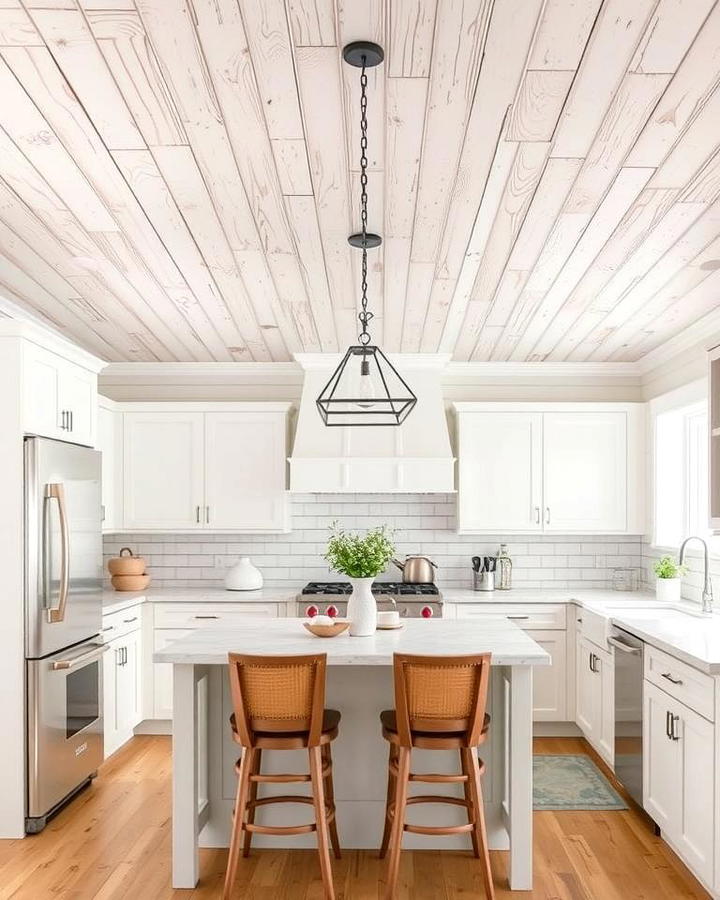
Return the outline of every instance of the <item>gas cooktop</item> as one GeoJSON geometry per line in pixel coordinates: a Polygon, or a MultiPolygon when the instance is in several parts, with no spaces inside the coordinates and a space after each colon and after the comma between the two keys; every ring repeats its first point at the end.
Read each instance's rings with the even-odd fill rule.
{"type": "MultiPolygon", "coordinates": [[[[372,589],[373,594],[383,594],[403,596],[439,596],[440,592],[437,586],[431,583],[418,584],[399,582],[373,582],[372,589]]],[[[348,582],[310,582],[301,591],[301,595],[350,595],[353,586],[348,582]]]]}

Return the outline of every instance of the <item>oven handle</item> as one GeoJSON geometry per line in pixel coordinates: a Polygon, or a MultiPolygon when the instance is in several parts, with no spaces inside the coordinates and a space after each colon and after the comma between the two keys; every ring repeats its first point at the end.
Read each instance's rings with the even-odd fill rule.
{"type": "MultiPolygon", "coordinates": [[[[64,621],[69,589],[69,540],[67,514],[65,502],[64,485],[60,483],[50,483],[45,486],[45,500],[55,499],[58,504],[60,527],[61,551],[59,597],[58,607],[48,607],[48,623],[59,623],[64,621]]],[[[47,554],[47,547],[43,551],[47,554]]],[[[44,538],[47,540],[47,531],[44,538]]]]}
{"type": "Polygon", "coordinates": [[[636,647],[632,647],[624,642],[614,637],[608,637],[607,640],[610,645],[622,651],[631,655],[641,655],[641,649],[636,647]]]}
{"type": "Polygon", "coordinates": [[[92,649],[74,657],[54,661],[51,665],[52,670],[67,670],[83,664],[91,662],[99,658],[111,648],[109,644],[92,645],[92,649]]]}

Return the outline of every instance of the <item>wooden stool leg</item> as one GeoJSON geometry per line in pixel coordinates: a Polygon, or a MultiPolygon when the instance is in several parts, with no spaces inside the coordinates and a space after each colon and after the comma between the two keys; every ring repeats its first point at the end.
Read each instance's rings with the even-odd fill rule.
{"type": "MultiPolygon", "coordinates": [[[[467,778],[463,785],[466,804],[468,805],[468,822],[477,822],[478,813],[476,810],[470,783],[472,777],[471,770],[471,766],[468,760],[468,753],[473,752],[463,748],[460,751],[462,771],[467,778]]],[[[477,834],[474,828],[471,834],[473,853],[476,858],[480,858],[480,847],[477,834]]]]}
{"type": "Polygon", "coordinates": [[[487,900],[494,900],[495,896],[485,823],[484,810],[479,762],[476,749],[463,750],[467,755],[467,762],[470,772],[470,783],[471,793],[475,810],[475,827],[474,831],[479,845],[483,879],[487,900]]]}
{"type": "MultiPolygon", "coordinates": [[[[331,744],[322,745],[322,760],[329,765],[329,772],[325,779],[325,790],[328,807],[334,814],[336,810],[335,806],[332,763],[331,744]]],[[[339,860],[342,859],[337,827],[336,819],[334,815],[329,825],[330,838],[335,858],[339,860]]]]}
{"type": "Polygon", "coordinates": [[[310,770],[317,831],[318,850],[322,877],[326,900],[334,900],[334,890],[328,840],[328,829],[325,800],[325,794],[322,773],[322,758],[320,746],[309,747],[310,770]]]}
{"type": "Polygon", "coordinates": [[[223,893],[223,900],[229,900],[232,894],[233,885],[236,879],[240,848],[240,844],[249,791],[249,775],[254,764],[255,755],[257,751],[252,748],[244,748],[239,772],[235,806],[233,816],[233,821],[223,893]]]}
{"type": "Polygon", "coordinates": [[[386,804],[384,830],[379,856],[380,860],[384,858],[388,849],[391,831],[390,805],[394,798],[395,792],[395,777],[392,773],[390,768],[391,764],[397,757],[397,750],[394,744],[390,742],[389,747],[388,774],[386,804]]]}
{"type": "Polygon", "coordinates": [[[386,891],[386,900],[395,900],[396,895],[405,819],[406,806],[409,778],[411,749],[406,747],[400,747],[398,753],[398,775],[396,781],[394,813],[389,851],[390,855],[388,877],[386,891]]]}
{"type": "MultiPolygon", "coordinates": [[[[243,853],[243,857],[247,858],[251,849],[252,833],[246,830],[244,834],[243,853]]],[[[260,774],[262,750],[257,749],[255,753],[254,763],[250,774],[255,775],[260,774]]],[[[256,801],[258,792],[258,783],[250,781],[248,801],[252,802],[256,801]]],[[[251,825],[255,820],[255,808],[251,806],[248,812],[247,821],[251,825]]]]}

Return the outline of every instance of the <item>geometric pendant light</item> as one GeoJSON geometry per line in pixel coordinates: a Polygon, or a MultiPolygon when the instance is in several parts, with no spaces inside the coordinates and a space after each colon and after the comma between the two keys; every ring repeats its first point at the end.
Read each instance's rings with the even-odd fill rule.
{"type": "Polygon", "coordinates": [[[350,236],[349,243],[362,252],[361,311],[358,316],[361,328],[357,344],[349,347],[339,365],[315,401],[326,426],[360,425],[365,426],[400,425],[418,403],[415,395],[378,346],[372,345],[368,325],[374,314],[368,310],[367,283],[367,251],[381,245],[381,236],[367,231],[368,185],[367,170],[367,79],[366,69],[380,64],[384,57],[383,49],[375,43],[360,41],[347,45],[343,51],[344,61],[361,69],[360,133],[361,232],[350,236]]]}

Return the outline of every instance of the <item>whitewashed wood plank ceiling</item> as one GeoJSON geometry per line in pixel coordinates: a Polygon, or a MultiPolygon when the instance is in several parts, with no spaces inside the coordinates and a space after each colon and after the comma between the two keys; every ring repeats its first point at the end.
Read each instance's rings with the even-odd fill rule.
{"type": "Polygon", "coordinates": [[[281,361],[300,351],[337,351],[356,337],[360,261],[346,240],[359,226],[359,75],[340,61],[344,43],[372,39],[385,47],[386,61],[369,75],[369,228],[383,235],[383,247],[369,252],[373,336],[388,351],[450,352],[456,360],[634,361],[720,305],[720,4],[709,0],[0,0],[0,312],[27,310],[109,361],[281,361]]]}

